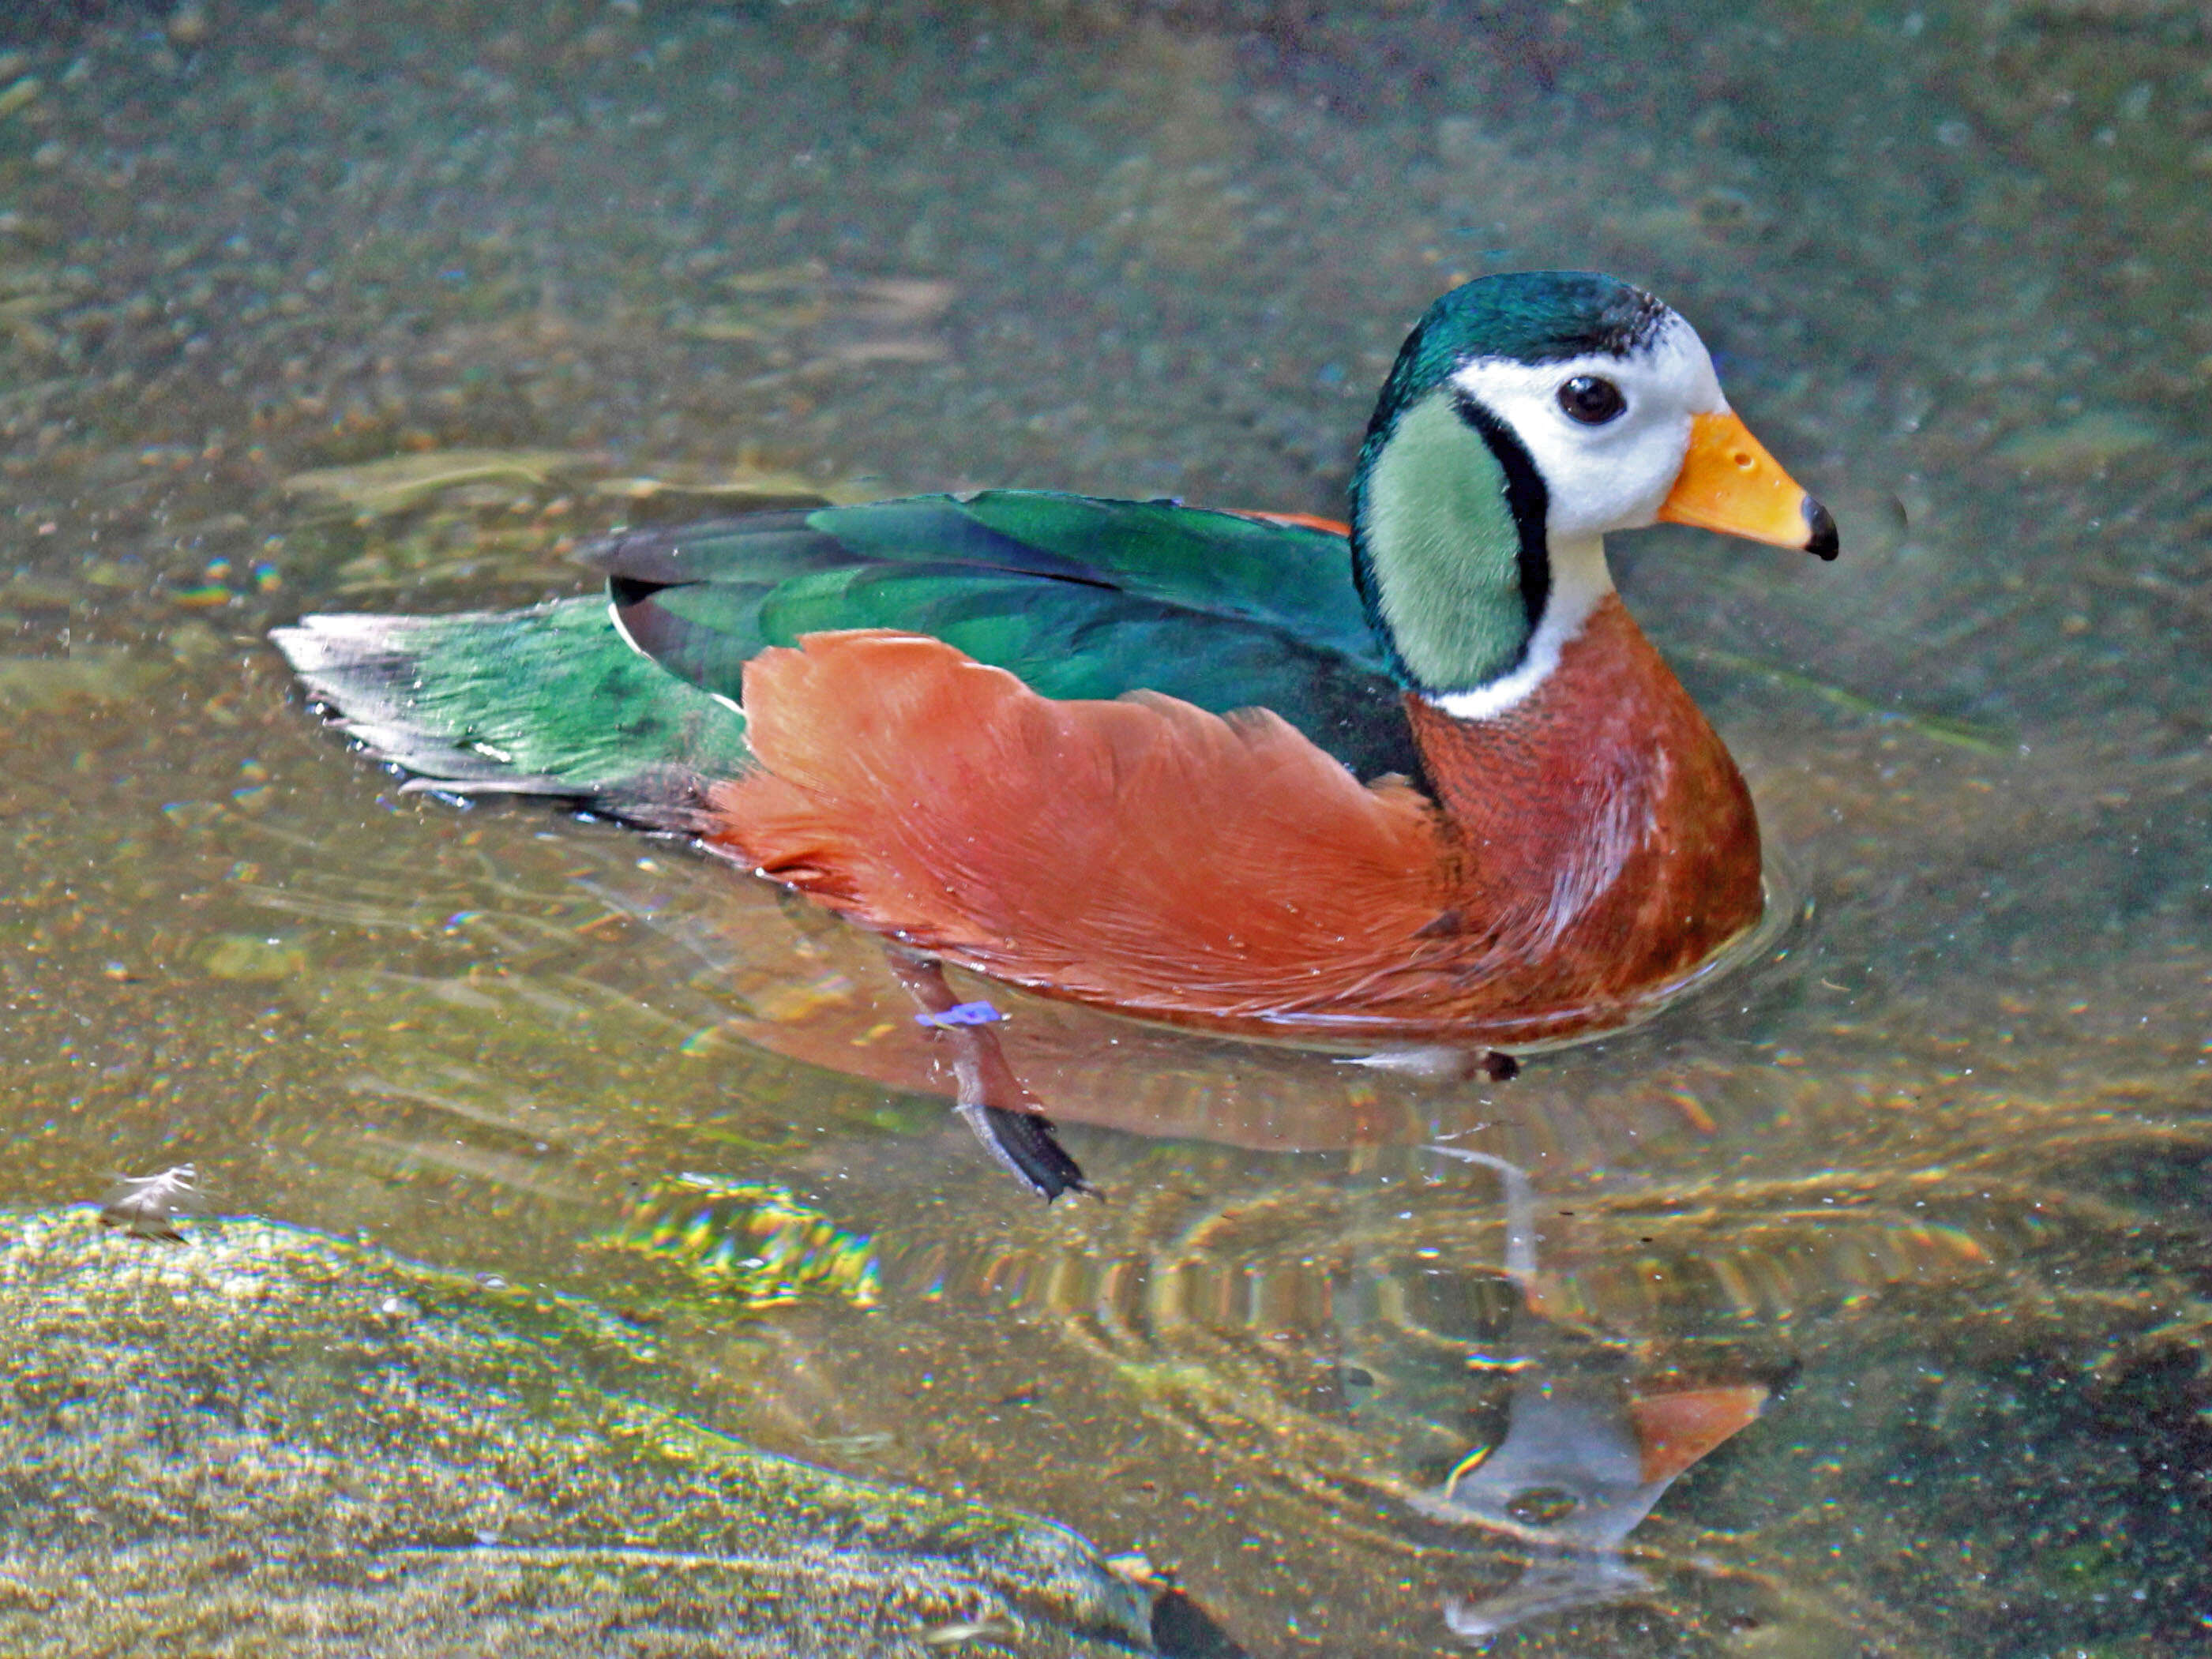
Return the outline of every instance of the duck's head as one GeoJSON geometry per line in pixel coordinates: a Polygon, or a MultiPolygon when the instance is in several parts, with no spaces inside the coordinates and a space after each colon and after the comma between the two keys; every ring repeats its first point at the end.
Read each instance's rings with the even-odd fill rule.
{"type": "Polygon", "coordinates": [[[1510,707],[1548,674],[1560,648],[1610,586],[1601,536],[1666,519],[1834,558],[1838,543],[1832,518],[1782,471],[1727,404],[1705,346],[1686,320],[1648,293],[1590,272],[1529,272],[1482,277],[1439,298],[1409,336],[1383,388],[1351,486],[1355,569],[1370,617],[1401,680],[1454,713],[1474,718],[1510,707]]]}

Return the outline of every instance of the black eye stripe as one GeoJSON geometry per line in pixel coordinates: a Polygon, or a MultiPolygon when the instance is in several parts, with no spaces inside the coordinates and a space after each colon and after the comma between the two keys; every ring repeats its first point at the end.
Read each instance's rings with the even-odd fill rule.
{"type": "Polygon", "coordinates": [[[1555,396],[1562,410],[1571,418],[1584,424],[1601,425],[1617,418],[1626,408],[1626,400],[1618,386],[1611,380],[1600,376],[1583,374],[1570,378],[1560,385],[1555,396]]]}
{"type": "Polygon", "coordinates": [[[1486,442],[1503,474],[1507,502],[1520,538],[1516,565],[1525,614],[1531,634],[1540,623],[1551,595],[1552,577],[1546,531],[1551,498],[1545,482],[1517,434],[1463,387],[1454,387],[1454,403],[1458,416],[1486,442]]]}

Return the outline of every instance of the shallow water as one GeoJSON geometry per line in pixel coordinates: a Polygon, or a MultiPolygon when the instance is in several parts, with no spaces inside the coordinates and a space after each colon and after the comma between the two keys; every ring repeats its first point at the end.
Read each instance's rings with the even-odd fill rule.
{"type": "Polygon", "coordinates": [[[9,762],[0,788],[9,1204],[98,1200],[116,1176],[193,1161],[217,1206],[361,1237],[432,1262],[583,1292],[656,1329],[670,1403],[810,1461],[1038,1510],[1170,1571],[1254,1654],[1524,1653],[2164,1656],[2211,1644],[2212,666],[2211,24],[2179,0],[1972,7],[1279,6],[550,5],[526,29],[444,3],[212,3],[168,17],[119,4],[1,26],[0,453],[0,692],[9,762]],[[1639,1032],[1537,1060],[1508,1085],[1350,1075],[1332,1060],[1130,1031],[1127,1054],[1059,1073],[1067,1142],[1112,1200],[1042,1207],[991,1169],[940,1103],[776,1056],[778,1030],[877,1011],[852,938],[675,848],[547,813],[425,800],[315,729],[263,634],[307,610],[490,606],[584,588],[568,547],[611,522],[763,499],[1006,483],[1333,513],[1375,386],[1413,315],[1463,275],[1547,264],[1611,270],[1670,298],[1711,343],[1735,407],[1843,525],[1834,567],[1672,531],[1619,539],[1621,586],[1739,756],[1802,916],[1759,963],[1639,1032]],[[1488,1636],[1534,1546],[1433,1501],[1455,1465],[1541,1417],[1516,1389],[1533,1374],[1613,1402],[1690,1383],[1768,1388],[1765,1413],[1674,1481],[1613,1566],[1488,1636]],[[781,1293],[714,1282],[623,1218],[681,1171],[775,1186],[878,1252],[875,1306],[830,1272],[781,1293]],[[1429,1142],[1508,1158],[1534,1182],[1535,1312],[1515,1285],[1498,1171],[1420,1151],[1429,1142]],[[303,477],[411,453],[428,471],[303,477]]]}

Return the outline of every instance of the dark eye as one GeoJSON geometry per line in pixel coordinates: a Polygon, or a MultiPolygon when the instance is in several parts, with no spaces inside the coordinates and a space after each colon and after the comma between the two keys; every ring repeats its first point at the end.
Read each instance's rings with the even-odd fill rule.
{"type": "Polygon", "coordinates": [[[1560,385],[1557,395],[1561,408],[1573,419],[1593,426],[1613,420],[1625,410],[1626,400],[1617,386],[1608,380],[1591,375],[1577,375],[1560,385]]]}

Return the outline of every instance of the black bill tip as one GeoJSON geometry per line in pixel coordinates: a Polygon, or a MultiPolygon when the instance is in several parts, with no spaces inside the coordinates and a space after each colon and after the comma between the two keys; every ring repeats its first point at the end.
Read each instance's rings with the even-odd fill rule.
{"type": "Polygon", "coordinates": [[[1802,500],[1802,511],[1808,526],[1808,538],[1806,544],[1806,550],[1824,561],[1833,561],[1839,554],[1839,540],[1838,529],[1833,517],[1821,503],[1808,495],[1802,500]]]}

